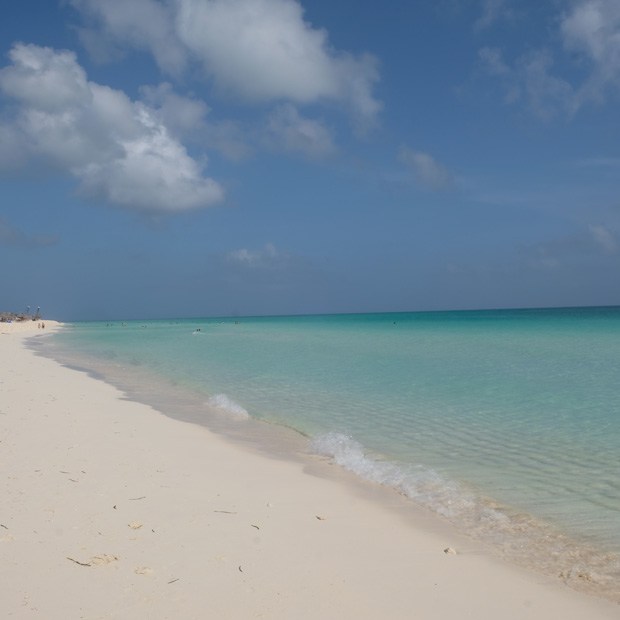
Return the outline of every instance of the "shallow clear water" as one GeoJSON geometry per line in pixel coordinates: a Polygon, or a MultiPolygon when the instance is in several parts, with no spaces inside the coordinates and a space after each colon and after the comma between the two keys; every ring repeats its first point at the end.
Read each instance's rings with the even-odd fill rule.
{"type": "Polygon", "coordinates": [[[536,564],[550,563],[547,570],[601,582],[605,588],[620,580],[620,516],[620,308],[383,314],[74,324],[53,338],[55,345],[121,368],[128,374],[139,371],[166,378],[199,397],[206,410],[214,407],[235,417],[254,417],[294,428],[309,437],[313,451],[327,455],[363,477],[389,485],[473,532],[536,564]]]}

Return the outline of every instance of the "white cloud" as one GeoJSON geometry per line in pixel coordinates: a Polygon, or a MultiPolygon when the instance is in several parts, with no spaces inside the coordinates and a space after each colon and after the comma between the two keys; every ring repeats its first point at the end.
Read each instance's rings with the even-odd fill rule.
{"type": "Polygon", "coordinates": [[[144,102],[156,110],[163,123],[170,131],[180,136],[187,137],[203,129],[206,125],[206,119],[210,108],[201,100],[190,97],[184,97],[174,92],[171,84],[165,82],[155,86],[144,86],[139,90],[144,102]]]}
{"type": "Polygon", "coordinates": [[[509,4],[509,0],[481,0],[482,15],[475,21],[474,28],[477,30],[484,30],[500,20],[509,19],[513,17],[513,12],[509,4]]]}
{"type": "Polygon", "coordinates": [[[211,121],[208,117],[210,110],[203,101],[194,98],[179,96],[168,82],[154,86],[145,86],[140,89],[143,100],[156,112],[159,119],[173,135],[196,143],[207,142],[210,148],[219,152],[229,159],[237,161],[246,157],[252,152],[249,140],[273,150],[300,153],[310,157],[321,157],[334,152],[335,148],[329,131],[321,121],[305,117],[290,103],[280,104],[269,114],[261,130],[249,130],[232,121],[211,121]]]}
{"type": "Polygon", "coordinates": [[[292,104],[283,104],[275,109],[268,119],[265,131],[265,141],[269,147],[279,150],[301,153],[311,157],[316,157],[328,155],[336,150],[328,129],[319,121],[303,117],[292,104]]]}
{"type": "Polygon", "coordinates": [[[578,53],[590,63],[591,73],[579,90],[576,105],[581,105],[588,100],[601,101],[609,88],[620,91],[620,3],[616,0],[581,0],[573,5],[572,11],[563,17],[561,24],[561,32],[565,48],[569,51],[578,53]]]}
{"type": "Polygon", "coordinates": [[[251,267],[266,266],[271,266],[280,259],[285,258],[276,248],[273,244],[267,243],[262,249],[253,251],[243,248],[229,252],[226,257],[229,262],[235,263],[251,267]]]}
{"type": "Polygon", "coordinates": [[[561,112],[567,112],[571,110],[574,92],[572,86],[566,81],[553,75],[551,71],[553,64],[553,59],[550,53],[545,50],[538,50],[525,55],[517,62],[517,72],[519,81],[523,84],[523,88],[531,111],[540,118],[549,119],[561,112]]]}
{"type": "Polygon", "coordinates": [[[571,85],[566,81],[553,75],[551,70],[553,66],[553,58],[547,50],[536,50],[523,55],[518,59],[513,67],[504,61],[501,51],[496,48],[481,48],[478,53],[481,64],[485,72],[501,81],[505,92],[504,101],[509,104],[524,100],[532,113],[542,119],[547,120],[561,113],[568,113],[573,109],[574,91],[571,85]]]}
{"type": "Polygon", "coordinates": [[[424,152],[414,150],[407,147],[401,147],[399,154],[399,160],[407,166],[413,173],[418,182],[429,189],[436,190],[444,190],[453,187],[454,183],[453,175],[441,164],[430,155],[424,152]]]}
{"type": "Polygon", "coordinates": [[[501,51],[496,48],[485,47],[479,50],[478,55],[483,70],[490,75],[501,80],[505,89],[504,101],[507,103],[513,103],[521,97],[521,87],[515,71],[504,61],[501,51]]]}
{"type": "Polygon", "coordinates": [[[484,68],[490,75],[502,77],[508,76],[511,77],[513,72],[511,67],[508,66],[504,60],[500,49],[486,47],[480,49],[478,53],[479,58],[484,68]]]}
{"type": "Polygon", "coordinates": [[[191,142],[208,144],[210,148],[220,153],[229,160],[238,161],[246,157],[252,150],[248,144],[242,129],[237,123],[230,121],[211,121],[208,117],[210,109],[203,101],[190,97],[183,97],[174,92],[172,86],[167,82],[154,87],[146,85],[139,90],[145,102],[155,109],[162,122],[175,136],[191,142]]]}
{"type": "Polygon", "coordinates": [[[89,31],[100,47],[102,37],[113,45],[127,45],[151,51],[162,70],[176,75],[191,59],[202,66],[206,77],[214,82],[220,91],[250,102],[288,101],[298,104],[334,101],[346,106],[352,112],[356,126],[362,130],[374,124],[381,105],[371,93],[379,77],[376,59],[368,54],[358,56],[331,48],[326,30],[315,28],[304,20],[303,8],[297,0],[142,0],[138,2],[86,0],[71,0],[72,5],[92,23],[89,31]]]}
{"type": "Polygon", "coordinates": [[[615,254],[618,250],[618,243],[615,237],[608,229],[601,225],[589,225],[589,231],[596,244],[607,254],[615,254]]]}
{"type": "Polygon", "coordinates": [[[177,31],[180,38],[200,59],[222,88],[233,90],[247,98],[257,100],[269,100],[275,98],[285,98],[300,102],[310,102],[319,97],[333,97],[338,94],[339,82],[330,57],[326,50],[327,32],[310,28],[304,21],[302,9],[298,3],[287,0],[213,0],[198,2],[194,0],[180,0],[177,18],[177,31]]]}
{"type": "Polygon", "coordinates": [[[0,90],[18,104],[18,110],[10,127],[12,137],[30,157],[74,176],[80,183],[80,191],[87,195],[101,198],[122,207],[155,212],[173,212],[210,205],[222,199],[223,191],[214,180],[203,177],[199,164],[190,157],[181,143],[172,137],[157,111],[143,103],[131,101],[124,93],[89,81],[73,53],[35,46],[18,44],[10,52],[11,64],[0,71],[0,90]]]}
{"type": "MultiPolygon", "coordinates": [[[[500,79],[506,90],[506,103],[525,101],[532,112],[543,119],[548,119],[561,113],[570,117],[587,103],[603,103],[610,93],[616,96],[620,93],[620,2],[616,0],[573,0],[567,12],[557,17],[556,24],[560,26],[556,36],[561,40],[564,51],[571,55],[561,59],[572,63],[584,77],[578,79],[568,72],[566,78],[559,76],[554,67],[554,54],[547,48],[535,49],[520,55],[512,62],[505,62],[499,49],[485,47],[479,51],[479,58],[486,73],[500,79]]],[[[495,6],[494,0],[488,0],[490,7],[495,6]]]]}
{"type": "Polygon", "coordinates": [[[168,74],[178,74],[184,70],[187,62],[187,54],[174,31],[174,3],[155,0],[68,0],[71,5],[80,12],[89,26],[78,29],[81,40],[90,53],[99,61],[105,61],[119,54],[118,45],[127,45],[152,53],[159,67],[168,74]]]}
{"type": "Polygon", "coordinates": [[[88,194],[100,195],[113,203],[121,206],[166,212],[180,211],[208,205],[220,200],[223,194],[219,185],[212,180],[202,178],[199,165],[188,156],[183,146],[171,138],[163,125],[159,124],[150,110],[142,106],[137,106],[135,119],[141,126],[140,136],[121,142],[124,151],[122,157],[90,162],[73,170],[81,180],[83,189],[88,194]]]}

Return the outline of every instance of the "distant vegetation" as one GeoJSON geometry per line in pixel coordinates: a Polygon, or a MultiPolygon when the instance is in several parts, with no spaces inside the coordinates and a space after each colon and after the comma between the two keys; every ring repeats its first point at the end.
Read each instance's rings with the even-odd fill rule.
{"type": "Polygon", "coordinates": [[[34,321],[39,320],[41,317],[39,310],[36,314],[25,313],[5,312],[0,312],[0,322],[11,322],[34,321]]]}

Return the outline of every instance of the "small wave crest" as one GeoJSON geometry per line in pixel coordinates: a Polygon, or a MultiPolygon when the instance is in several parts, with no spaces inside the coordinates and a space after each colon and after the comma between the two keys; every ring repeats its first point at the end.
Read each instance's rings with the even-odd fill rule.
{"type": "Polygon", "coordinates": [[[249,419],[250,415],[244,408],[226,395],[226,394],[221,393],[214,395],[207,400],[207,405],[214,408],[225,412],[233,417],[240,419],[249,419]]]}
{"type": "Polygon", "coordinates": [[[331,432],[315,437],[310,444],[311,450],[317,454],[327,456],[340,466],[369,481],[392,487],[418,504],[439,514],[476,539],[489,543],[507,557],[552,575],[560,575],[566,583],[589,592],[597,592],[614,600],[620,600],[620,589],[610,584],[620,583],[620,559],[616,553],[604,553],[593,547],[576,542],[550,525],[533,517],[492,501],[457,481],[447,478],[427,467],[387,461],[366,451],[363,445],[352,437],[339,433],[331,432]]]}
{"type": "Polygon", "coordinates": [[[406,465],[388,461],[367,454],[362,444],[351,437],[340,433],[331,432],[315,437],[311,442],[311,450],[318,454],[332,458],[335,463],[367,480],[392,487],[419,503],[450,519],[457,519],[474,508],[475,499],[466,489],[454,481],[448,480],[433,470],[422,466],[406,465]]]}

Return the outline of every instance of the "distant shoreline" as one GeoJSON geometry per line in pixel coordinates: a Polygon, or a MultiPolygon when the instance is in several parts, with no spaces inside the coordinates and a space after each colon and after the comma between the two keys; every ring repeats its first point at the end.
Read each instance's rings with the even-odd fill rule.
{"type": "Polygon", "coordinates": [[[44,318],[37,319],[31,318],[33,319],[13,320],[0,321],[0,334],[8,334],[18,332],[25,332],[23,333],[35,332],[52,331],[62,327],[63,323],[54,320],[42,319],[44,318]]]}

